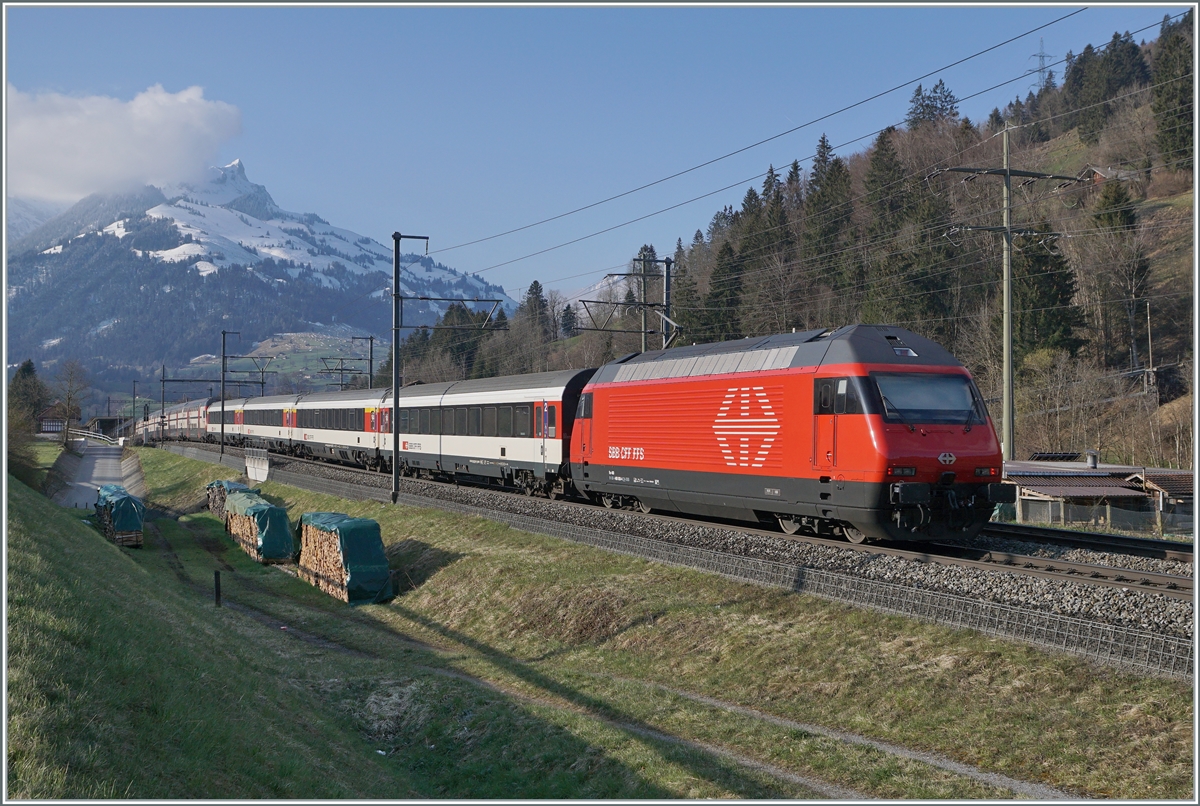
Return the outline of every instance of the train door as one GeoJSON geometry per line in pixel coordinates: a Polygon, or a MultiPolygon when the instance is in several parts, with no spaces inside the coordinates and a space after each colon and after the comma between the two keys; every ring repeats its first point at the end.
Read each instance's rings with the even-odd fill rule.
{"type": "Polygon", "coordinates": [[[593,394],[589,392],[581,394],[577,410],[575,428],[580,432],[580,460],[590,461],[592,457],[593,435],[593,421],[592,416],[593,394]]]}
{"type": "MultiPolygon", "coordinates": [[[[822,378],[815,378],[814,383],[813,443],[812,466],[815,471],[831,471],[837,464],[837,455],[836,433],[837,417],[834,407],[837,383],[845,384],[848,379],[822,378]]],[[[845,394],[844,387],[841,393],[845,394]]]]}
{"type": "Polygon", "coordinates": [[[546,475],[547,461],[547,449],[546,438],[547,434],[546,419],[547,409],[545,399],[534,406],[534,437],[540,442],[539,449],[540,453],[541,475],[544,479],[546,475]]]}

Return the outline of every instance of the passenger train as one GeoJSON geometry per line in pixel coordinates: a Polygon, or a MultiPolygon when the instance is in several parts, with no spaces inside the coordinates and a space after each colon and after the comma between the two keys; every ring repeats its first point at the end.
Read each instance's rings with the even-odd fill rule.
{"type": "MultiPolygon", "coordinates": [[[[290,395],[179,404],[164,412],[163,438],[218,441],[223,426],[227,444],[263,447],[282,454],[344,462],[376,470],[390,470],[394,460],[404,475],[488,483],[548,496],[579,495],[609,507],[695,514],[778,525],[785,533],[840,535],[856,543],[869,539],[920,540],[978,533],[996,504],[1013,502],[1015,487],[1001,483],[1001,451],[992,422],[968,371],[941,346],[909,331],[886,326],[858,325],[629,354],[597,368],[403,387],[397,397],[398,444],[391,443],[391,389],[290,395]]],[[[152,438],[159,424],[152,418],[138,426],[152,438]]]]}

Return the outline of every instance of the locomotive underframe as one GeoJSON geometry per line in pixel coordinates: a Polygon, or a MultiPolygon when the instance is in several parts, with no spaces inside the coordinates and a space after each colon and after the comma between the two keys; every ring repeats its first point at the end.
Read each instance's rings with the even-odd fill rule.
{"type": "Polygon", "coordinates": [[[995,485],[966,483],[924,484],[926,494],[923,501],[899,503],[893,493],[894,484],[845,480],[829,476],[809,478],[704,473],[578,463],[572,466],[575,486],[594,500],[612,502],[628,508],[652,509],[754,522],[778,521],[785,531],[832,534],[840,532],[856,543],[863,538],[920,541],[952,536],[974,536],[987,522],[997,501],[993,499],[995,485]]]}

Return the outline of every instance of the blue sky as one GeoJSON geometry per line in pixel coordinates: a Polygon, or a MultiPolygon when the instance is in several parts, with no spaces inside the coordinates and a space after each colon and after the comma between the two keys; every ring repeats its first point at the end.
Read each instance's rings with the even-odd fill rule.
{"type": "MultiPolygon", "coordinates": [[[[822,132],[836,145],[844,156],[866,148],[874,131],[904,119],[912,86],[676,179],[545,225],[471,246],[452,248],[600,201],[797,127],[1078,10],[1084,6],[746,7],[15,7],[5,6],[6,92],[131,100],[156,84],[173,94],[198,85],[206,100],[237,108],[241,131],[215,130],[203,158],[217,165],[241,158],[251,180],[265,185],[283,208],[312,213],[388,244],[393,230],[430,236],[430,252],[447,265],[483,276],[517,297],[532,280],[570,292],[622,268],[644,242],[669,255],[678,237],[687,243],[723,204],[739,205],[752,176],[810,157],[822,132]],[[683,203],[732,185],[698,202],[683,203]]],[[[1154,39],[1163,15],[1180,13],[1184,6],[1097,6],[923,81],[927,88],[940,78],[961,98],[1012,78],[1018,81],[962,104],[961,112],[976,121],[1032,87],[1041,37],[1051,62],[1129,29],[1138,41],[1154,39]]],[[[8,149],[9,166],[25,157],[8,149]]]]}

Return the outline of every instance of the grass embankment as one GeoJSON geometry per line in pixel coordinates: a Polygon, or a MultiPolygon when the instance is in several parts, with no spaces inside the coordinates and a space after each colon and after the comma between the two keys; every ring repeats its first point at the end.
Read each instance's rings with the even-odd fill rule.
{"type": "MultiPolygon", "coordinates": [[[[1083,794],[1127,798],[1186,798],[1192,792],[1192,697],[1187,684],[1138,678],[980,636],[873,614],[521,533],[481,519],[330,498],[267,482],[263,493],[291,511],[333,510],[379,519],[394,567],[404,567],[410,589],[392,604],[350,609],[280,571],[256,566],[227,540],[207,513],[164,522],[142,552],[115,550],[68,516],[62,526],[88,545],[89,562],[28,541],[17,543],[68,590],[102,558],[122,576],[85,596],[125,604],[117,593],[137,581],[141,589],[121,613],[55,603],[51,611],[68,626],[85,617],[95,630],[121,629],[122,650],[76,649],[57,637],[22,643],[46,667],[17,680],[57,680],[70,673],[87,691],[109,691],[96,682],[124,657],[144,658],[139,676],[155,671],[155,692],[135,687],[90,713],[11,700],[10,777],[16,791],[58,798],[108,792],[144,796],[324,796],[395,797],[813,797],[797,776],[885,798],[1010,798],[1011,792],[927,764],[722,707],[720,700],[789,720],[835,728],[1083,794]],[[145,712],[145,700],[183,710],[121,734],[127,746],[85,737],[115,721],[119,726],[145,712]],[[225,597],[259,616],[211,607],[212,570],[221,568],[225,597]],[[162,632],[165,660],[142,644],[162,632]],[[186,648],[171,643],[194,632],[205,639],[186,648]],[[282,757],[298,761],[281,776],[282,757]]],[[[195,512],[220,468],[152,450],[141,452],[153,505],[195,512]]],[[[10,622],[27,631],[42,623],[18,609],[10,605],[10,622]]]]}

